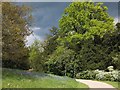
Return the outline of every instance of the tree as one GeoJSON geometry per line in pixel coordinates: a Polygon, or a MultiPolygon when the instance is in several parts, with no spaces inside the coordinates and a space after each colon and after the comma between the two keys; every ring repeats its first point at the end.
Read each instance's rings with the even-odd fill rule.
{"type": "Polygon", "coordinates": [[[67,43],[71,43],[78,44],[79,42],[79,40],[94,39],[95,39],[97,35],[98,36],[102,38],[106,33],[110,33],[114,31],[114,29],[113,18],[109,16],[109,14],[107,12],[107,8],[105,5],[104,7],[102,3],[85,2],[76,2],[72,3],[66,8],[62,17],[59,22],[59,26],[60,28],[59,33],[61,33],[61,37],[58,40],[62,43],[66,44],[67,41],[67,43]],[[71,42],[74,40],[75,40],[75,42],[71,42]]]}
{"type": "Polygon", "coordinates": [[[36,71],[43,71],[44,69],[44,63],[45,61],[44,60],[45,58],[43,54],[44,50],[44,48],[43,48],[41,43],[39,42],[41,41],[35,40],[34,42],[30,47],[29,59],[30,63],[30,67],[34,69],[36,71]]]}
{"type": "MultiPolygon", "coordinates": [[[[74,59],[77,60],[77,64],[79,65],[78,71],[90,69],[95,69],[99,68],[100,69],[104,69],[110,65],[113,65],[112,60],[114,61],[116,60],[113,60],[110,53],[115,50],[116,51],[118,52],[119,48],[118,50],[119,45],[118,44],[119,36],[117,33],[113,23],[113,18],[109,16],[109,15],[107,12],[107,7],[102,4],[103,3],[84,2],[75,2],[71,4],[66,8],[64,13],[62,17],[59,22],[59,26],[60,28],[58,32],[60,36],[59,36],[57,40],[62,46],[66,47],[75,51],[76,55],[74,59]]],[[[115,54],[116,56],[118,59],[118,54],[115,54]]],[[[119,26],[117,23],[117,27],[119,26]]],[[[117,62],[118,62],[118,60],[117,58],[117,62]]]]}
{"type": "Polygon", "coordinates": [[[112,59],[112,64],[115,68],[116,69],[120,69],[120,41],[119,43],[120,39],[120,23],[117,23],[115,29],[115,30],[111,35],[107,35],[104,37],[102,45],[103,45],[103,46],[108,48],[108,51],[109,57],[113,58],[112,59]]]}
{"type": "Polygon", "coordinates": [[[74,77],[76,72],[75,71],[76,68],[74,62],[75,64],[75,58],[74,60],[75,52],[62,46],[58,46],[56,50],[50,55],[49,59],[46,63],[48,67],[48,71],[58,75],[62,75],[67,76],[74,77]]]}
{"type": "Polygon", "coordinates": [[[75,2],[71,4],[65,9],[65,10],[63,15],[59,22],[59,28],[57,32],[57,33],[53,30],[55,32],[53,36],[51,37],[52,39],[50,42],[51,44],[48,44],[49,46],[52,50],[52,46],[51,48],[53,42],[57,42],[54,49],[51,54],[49,52],[49,57],[47,62],[46,62],[48,66],[48,70],[49,72],[53,72],[55,74],[61,75],[65,75],[69,76],[74,77],[75,74],[81,71],[87,70],[100,69],[105,69],[109,66],[114,64],[114,67],[116,61],[118,62],[118,54],[114,53],[112,58],[112,50],[113,51],[114,49],[117,53],[119,51],[118,46],[119,46],[117,42],[119,42],[117,39],[119,35],[114,33],[116,32],[116,30],[114,26],[113,19],[107,12],[107,7],[102,4],[103,3],[83,2],[75,2]],[[116,60],[112,59],[115,57],[117,57],[117,59],[116,60]],[[58,36],[55,39],[54,38],[53,40],[54,36],[58,36]],[[114,62],[114,63],[112,62],[113,60],[114,62]]]}
{"type": "Polygon", "coordinates": [[[84,44],[82,44],[82,47],[80,51],[79,49],[79,54],[77,56],[78,60],[79,58],[80,65],[79,66],[81,67],[81,71],[88,70],[92,70],[99,69],[103,70],[107,68],[107,67],[111,65],[112,58],[108,56],[110,55],[107,53],[108,48],[103,47],[101,44],[99,44],[95,45],[95,43],[91,41],[87,41],[89,42],[84,42],[84,44]]]}
{"type": "Polygon", "coordinates": [[[44,42],[44,46],[43,44],[45,50],[44,51],[46,52],[43,52],[47,55],[48,55],[52,54],[55,50],[58,44],[56,39],[57,39],[59,35],[58,34],[58,28],[57,28],[53,26],[50,30],[50,33],[47,37],[46,41],[44,42]]]}
{"type": "Polygon", "coordinates": [[[31,34],[31,32],[28,27],[29,26],[31,22],[31,18],[32,18],[30,14],[31,9],[25,6],[18,6],[11,3],[5,2],[6,3],[2,3],[2,51],[3,57],[2,55],[3,67],[17,68],[26,69],[28,68],[27,64],[28,62],[27,58],[28,60],[28,54],[29,50],[28,49],[25,45],[26,39],[27,36],[31,34]]]}

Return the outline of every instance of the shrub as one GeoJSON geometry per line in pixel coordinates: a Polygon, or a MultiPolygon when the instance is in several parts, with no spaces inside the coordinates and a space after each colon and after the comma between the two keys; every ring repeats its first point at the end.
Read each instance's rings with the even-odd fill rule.
{"type": "Polygon", "coordinates": [[[89,70],[81,72],[76,75],[76,78],[87,79],[93,79],[107,81],[120,81],[120,76],[119,78],[120,72],[120,71],[116,70],[113,69],[113,66],[109,66],[108,68],[109,72],[107,72],[103,70],[100,70],[96,69],[98,70],[88,71],[89,70]]]}
{"type": "Polygon", "coordinates": [[[116,70],[113,71],[111,72],[112,76],[111,81],[120,81],[119,75],[120,71],[116,71],[118,70],[114,71],[116,70]]]}
{"type": "Polygon", "coordinates": [[[87,71],[89,70],[81,72],[77,74],[76,73],[76,78],[78,78],[81,79],[79,78],[84,79],[95,79],[95,75],[97,75],[93,72],[95,71],[87,71]]]}
{"type": "Polygon", "coordinates": [[[104,72],[96,74],[96,78],[95,79],[99,80],[112,81],[119,81],[119,71],[115,71],[115,70],[111,72],[104,72]]]}
{"type": "Polygon", "coordinates": [[[112,72],[114,70],[113,66],[109,66],[107,69],[110,71],[108,72],[112,72]]]}
{"type": "Polygon", "coordinates": [[[106,72],[105,74],[104,72],[104,76],[103,79],[109,81],[115,80],[112,78],[112,73],[110,72],[106,72]]]}
{"type": "Polygon", "coordinates": [[[43,52],[44,50],[41,44],[38,40],[33,41],[35,42],[30,46],[29,58],[30,64],[30,68],[32,68],[36,71],[40,71],[43,72],[44,70],[44,66],[45,60],[44,59],[46,58],[43,58],[44,56],[43,52]]]}

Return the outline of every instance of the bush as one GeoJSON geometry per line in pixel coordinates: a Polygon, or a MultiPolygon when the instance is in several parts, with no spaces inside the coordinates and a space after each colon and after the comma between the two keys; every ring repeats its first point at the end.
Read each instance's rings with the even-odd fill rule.
{"type": "Polygon", "coordinates": [[[113,66],[110,66],[109,68],[108,66],[109,72],[105,72],[104,70],[100,70],[96,69],[98,70],[88,71],[89,70],[81,72],[77,74],[76,73],[76,78],[81,79],[93,79],[107,81],[120,81],[120,76],[119,78],[120,72],[120,71],[116,70],[113,69],[113,66]]]}
{"type": "Polygon", "coordinates": [[[104,72],[101,72],[97,74],[96,75],[95,79],[100,80],[104,80],[104,72]]]}
{"type": "Polygon", "coordinates": [[[112,72],[114,70],[113,66],[109,66],[107,69],[110,71],[108,72],[112,72]]]}
{"type": "Polygon", "coordinates": [[[45,61],[43,60],[46,58],[43,58],[44,56],[43,52],[44,50],[41,44],[37,39],[35,42],[34,40],[34,43],[30,46],[29,59],[30,64],[30,68],[32,68],[36,71],[40,71],[43,72],[44,70],[44,65],[45,61]]]}
{"type": "Polygon", "coordinates": [[[95,79],[95,75],[97,75],[93,72],[95,71],[87,71],[89,70],[81,72],[77,74],[76,73],[76,78],[81,79],[79,78],[84,79],[95,79]]]}
{"type": "Polygon", "coordinates": [[[74,66],[77,64],[74,59],[75,53],[74,51],[69,49],[62,46],[58,46],[56,50],[51,54],[47,62],[46,63],[48,67],[48,71],[50,72],[54,72],[52,73],[54,74],[62,76],[66,76],[73,77],[76,75],[75,72],[76,74],[75,70],[77,70],[77,66],[74,66]]]}
{"type": "Polygon", "coordinates": [[[96,78],[95,79],[99,80],[112,81],[120,81],[119,78],[120,80],[119,75],[119,71],[115,70],[111,72],[103,72],[96,74],[96,78]]]}

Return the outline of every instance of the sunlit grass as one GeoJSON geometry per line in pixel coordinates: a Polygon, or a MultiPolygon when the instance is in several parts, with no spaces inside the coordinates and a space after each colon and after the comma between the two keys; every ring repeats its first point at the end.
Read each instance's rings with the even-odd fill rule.
{"type": "Polygon", "coordinates": [[[2,68],[0,66],[0,90],[2,89],[2,68]]]}
{"type": "Polygon", "coordinates": [[[120,82],[107,81],[101,81],[104,82],[113,86],[114,87],[119,89],[120,90],[120,85],[119,87],[120,83],[120,82]]]}
{"type": "Polygon", "coordinates": [[[2,87],[5,88],[88,88],[88,86],[84,84],[76,82],[75,80],[67,77],[62,77],[48,74],[33,72],[28,72],[19,70],[3,69],[3,83],[2,87]]]}

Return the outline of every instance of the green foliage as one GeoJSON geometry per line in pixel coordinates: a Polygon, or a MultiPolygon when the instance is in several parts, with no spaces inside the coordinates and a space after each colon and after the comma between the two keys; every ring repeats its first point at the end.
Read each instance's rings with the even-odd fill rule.
{"type": "Polygon", "coordinates": [[[82,47],[81,50],[80,50],[78,55],[77,56],[78,60],[80,61],[82,66],[81,65],[82,70],[94,70],[99,68],[100,69],[104,69],[108,67],[110,64],[111,66],[111,60],[112,60],[109,56],[105,51],[106,51],[106,48],[102,47],[101,45],[97,45],[95,46],[93,42],[87,41],[89,42],[84,42],[84,44],[80,47],[82,47]]]}
{"type": "Polygon", "coordinates": [[[72,79],[68,77],[62,77],[54,75],[46,74],[45,73],[31,72],[19,70],[13,69],[14,70],[10,69],[3,69],[3,77],[2,86],[3,90],[5,88],[11,88],[9,89],[14,88],[48,88],[48,89],[49,90],[49,88],[56,88],[56,89],[57,90],[57,88],[84,88],[88,88],[88,86],[84,84],[78,82],[73,79],[72,79]]]}
{"type": "MultiPolygon", "coordinates": [[[[114,65],[115,69],[119,69],[120,64],[119,61],[120,61],[119,56],[119,50],[120,45],[119,40],[119,26],[120,28],[119,22],[116,26],[118,27],[114,27],[113,20],[114,19],[108,15],[107,11],[107,7],[102,4],[103,3],[83,2],[74,2],[69,5],[65,10],[63,15],[59,22],[59,29],[53,28],[52,32],[56,32],[48,39],[49,43],[49,44],[45,45],[51,49],[52,49],[49,53],[47,61],[48,69],[49,72],[60,75],[66,75],[72,77],[74,77],[76,73],[80,72],[81,71],[91,70],[100,69],[105,69],[109,66],[114,65]],[[67,66],[67,69],[64,67],[67,66]],[[67,52],[71,52],[71,54],[69,53],[67,52]],[[70,58],[73,57],[72,59],[70,58]]],[[[45,52],[49,51],[47,48],[45,52]]],[[[90,76],[87,73],[88,77],[90,76]]]]}
{"type": "Polygon", "coordinates": [[[109,80],[118,81],[118,79],[114,78],[112,78],[116,76],[116,72],[112,71],[106,74],[106,72],[101,73],[92,71],[90,70],[100,69],[105,70],[109,66],[114,66],[114,68],[119,70],[120,68],[120,41],[119,43],[120,37],[120,23],[117,23],[115,28],[113,21],[113,18],[108,15],[107,11],[107,7],[102,4],[103,3],[83,2],[73,2],[66,8],[62,17],[59,22],[59,28],[53,27],[50,29],[50,33],[44,43],[40,43],[39,41],[35,41],[30,47],[28,51],[28,49],[25,45],[25,38],[31,33],[27,27],[30,23],[31,22],[30,9],[25,6],[20,7],[10,3],[3,3],[3,47],[2,45],[3,51],[3,66],[12,67],[17,68],[15,67],[26,68],[27,64],[30,64],[30,68],[32,68],[37,71],[42,71],[59,75],[63,75],[73,77],[77,74],[77,77],[88,79],[93,79],[97,77],[100,80],[109,80]],[[29,57],[29,63],[28,60],[28,55],[29,57]],[[91,71],[86,71],[89,70],[91,71]]]}
{"type": "Polygon", "coordinates": [[[5,2],[3,3],[2,4],[2,55],[3,67],[16,68],[27,69],[28,67],[28,61],[27,57],[28,59],[28,54],[29,50],[28,49],[25,45],[26,40],[26,36],[30,35],[31,33],[28,27],[28,25],[29,25],[31,21],[30,8],[29,8],[25,6],[17,6],[11,3],[5,2]],[[24,18],[25,17],[27,18],[24,18]]]}
{"type": "Polygon", "coordinates": [[[79,73],[76,74],[76,78],[81,79],[91,79],[91,80],[95,79],[96,73],[95,75],[94,71],[90,71],[86,70],[88,71],[83,71],[79,73]]]}
{"type": "MultiPolygon", "coordinates": [[[[120,71],[116,70],[115,70],[108,72],[107,72],[103,70],[97,70],[99,69],[95,70],[90,70],[92,71],[89,70],[80,72],[76,74],[76,78],[87,79],[97,80],[108,81],[120,81],[119,75],[120,73],[120,71]]],[[[111,67],[111,66],[110,65],[110,67],[111,67]]],[[[109,67],[108,66],[108,68],[109,68],[109,67]]]]}
{"type": "Polygon", "coordinates": [[[48,34],[47,40],[44,41],[46,42],[41,43],[43,42],[39,42],[37,39],[33,44],[33,45],[30,46],[30,53],[29,54],[30,58],[29,56],[30,64],[31,68],[32,68],[37,71],[42,71],[46,72],[48,68],[46,67],[46,63],[45,62],[49,59],[49,55],[51,55],[55,50],[57,46],[56,38],[57,39],[58,38],[57,31],[58,29],[56,27],[52,27],[50,30],[51,34],[49,36],[48,34]]]}
{"type": "Polygon", "coordinates": [[[115,53],[114,56],[111,57],[113,58],[112,61],[116,68],[120,70],[120,53],[118,52],[119,53],[115,53]]]}
{"type": "Polygon", "coordinates": [[[96,78],[94,78],[98,80],[111,81],[120,81],[119,75],[120,73],[120,71],[115,70],[111,72],[105,72],[103,71],[97,74],[96,73],[96,78]]]}
{"type": "Polygon", "coordinates": [[[119,54],[120,48],[120,41],[119,43],[120,37],[120,26],[119,28],[120,24],[120,23],[117,23],[115,29],[115,31],[109,35],[107,34],[105,35],[102,41],[102,47],[105,47],[106,48],[106,52],[109,56],[111,58],[112,64],[116,69],[120,69],[120,52],[119,54]]]}
{"type": "MultiPolygon", "coordinates": [[[[64,40],[65,37],[66,38],[68,39],[65,39],[65,41],[68,40],[68,41],[74,38],[85,39],[90,39],[90,38],[94,39],[94,36],[97,35],[101,37],[103,37],[106,33],[110,32],[111,33],[114,29],[113,20],[114,19],[110,17],[107,12],[107,8],[105,5],[104,7],[102,3],[96,3],[96,4],[92,2],[76,2],[72,3],[66,8],[62,17],[59,22],[59,26],[60,28],[59,33],[63,34],[65,36],[63,37],[61,36],[60,38],[64,40]],[[69,32],[73,32],[74,30],[75,35],[68,35],[69,32]]],[[[75,42],[74,44],[76,44],[75,42]]]]}
{"type": "Polygon", "coordinates": [[[50,55],[49,59],[46,63],[48,66],[49,72],[53,72],[55,74],[60,75],[64,75],[67,76],[65,75],[69,76],[74,77],[75,69],[76,68],[74,63],[75,63],[74,55],[75,57],[74,53],[75,52],[71,50],[61,46],[60,46],[58,47],[57,47],[56,51],[51,55],[50,55]]]}
{"type": "Polygon", "coordinates": [[[43,48],[41,43],[37,40],[35,40],[33,44],[32,44],[30,48],[29,59],[30,63],[30,67],[37,71],[43,71],[44,67],[44,58],[42,54],[43,54],[44,48],[43,48]]]}
{"type": "MultiPolygon", "coordinates": [[[[58,28],[54,27],[53,26],[50,30],[51,34],[50,32],[50,35],[48,35],[46,40],[45,41],[43,46],[44,48],[44,53],[47,55],[48,55],[52,54],[55,50],[57,46],[58,45],[56,40],[58,37],[58,28]]],[[[46,56],[46,57],[47,57],[48,56],[46,56]]]]}

